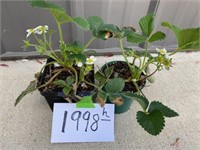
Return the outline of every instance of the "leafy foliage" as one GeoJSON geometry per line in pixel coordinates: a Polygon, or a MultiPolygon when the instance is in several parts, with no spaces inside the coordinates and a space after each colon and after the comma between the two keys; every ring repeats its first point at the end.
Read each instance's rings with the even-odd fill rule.
{"type": "Polygon", "coordinates": [[[141,18],[139,22],[140,27],[143,33],[148,37],[149,37],[152,32],[154,28],[154,21],[153,23],[154,19],[154,15],[152,14],[148,14],[150,15],[147,15],[141,18]]]}
{"type": "Polygon", "coordinates": [[[28,87],[23,91],[22,92],[17,98],[15,102],[15,106],[21,101],[23,97],[30,93],[31,93],[36,90],[37,90],[37,83],[34,79],[34,81],[31,81],[28,87]]]}
{"type": "Polygon", "coordinates": [[[105,87],[106,92],[110,93],[121,92],[124,87],[125,84],[123,79],[121,78],[112,78],[114,79],[110,79],[107,83],[105,87]]]}
{"type": "Polygon", "coordinates": [[[184,30],[182,30],[176,26],[171,24],[168,22],[162,22],[162,26],[168,27],[168,28],[172,30],[172,31],[175,35],[177,39],[178,43],[178,49],[179,51],[192,50],[200,50],[200,45],[199,47],[200,43],[199,44],[200,39],[199,36],[200,32],[200,28],[182,29],[184,30]]]}
{"type": "Polygon", "coordinates": [[[74,23],[79,27],[84,30],[86,31],[89,30],[90,25],[88,21],[82,17],[76,17],[72,18],[74,23]]]}
{"type": "Polygon", "coordinates": [[[145,110],[146,110],[149,104],[148,98],[147,100],[145,97],[144,97],[135,93],[125,92],[121,93],[124,94],[122,95],[130,98],[136,101],[140,104],[144,111],[145,110]]]}
{"type": "Polygon", "coordinates": [[[145,37],[147,36],[136,34],[138,33],[130,33],[132,34],[128,34],[127,39],[128,42],[135,43],[141,43],[145,42],[147,38],[145,37]]]}
{"type": "Polygon", "coordinates": [[[187,50],[200,50],[200,37],[199,39],[200,32],[200,28],[194,28],[192,29],[187,29],[181,30],[178,34],[178,49],[182,50],[180,51],[187,50]]]}
{"type": "Polygon", "coordinates": [[[33,7],[44,8],[49,10],[55,18],[55,19],[61,23],[67,22],[71,22],[72,20],[72,18],[67,14],[63,8],[53,3],[44,1],[45,0],[28,0],[29,4],[33,7]]]}
{"type": "Polygon", "coordinates": [[[100,17],[96,16],[92,16],[87,19],[90,25],[90,30],[92,31],[93,35],[93,36],[98,37],[99,28],[105,23],[103,21],[100,17]]]}
{"type": "Polygon", "coordinates": [[[156,101],[155,101],[151,102],[151,103],[148,110],[149,113],[153,112],[154,110],[158,110],[162,112],[165,117],[173,117],[178,116],[178,113],[164,105],[160,102],[156,101]]]}
{"type": "Polygon", "coordinates": [[[153,33],[149,39],[150,44],[151,43],[159,40],[164,40],[165,36],[165,34],[163,32],[159,31],[155,32],[154,35],[153,33]]]}
{"type": "Polygon", "coordinates": [[[137,112],[137,120],[140,125],[144,128],[144,130],[153,135],[157,135],[161,132],[165,125],[164,123],[165,123],[164,117],[162,113],[158,110],[155,110],[149,113],[150,114],[140,111],[137,112]]]}

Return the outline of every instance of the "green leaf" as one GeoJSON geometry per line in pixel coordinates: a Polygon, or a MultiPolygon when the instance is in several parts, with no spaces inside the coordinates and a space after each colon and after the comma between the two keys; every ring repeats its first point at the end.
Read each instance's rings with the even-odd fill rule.
{"type": "Polygon", "coordinates": [[[92,96],[85,96],[83,97],[82,98],[79,102],[76,103],[76,108],[95,108],[95,107],[92,100],[92,96]]]}
{"type": "Polygon", "coordinates": [[[74,23],[79,27],[84,30],[86,31],[89,30],[90,25],[88,21],[82,17],[76,17],[72,18],[74,23]]]}
{"type": "Polygon", "coordinates": [[[35,81],[31,81],[28,87],[23,91],[22,92],[17,98],[14,105],[15,106],[21,101],[24,96],[30,93],[31,93],[37,89],[37,81],[33,80],[35,81]]]}
{"type": "Polygon", "coordinates": [[[74,81],[74,78],[72,76],[68,76],[66,79],[67,86],[68,85],[72,85],[74,81]]]}
{"type": "Polygon", "coordinates": [[[159,40],[164,40],[166,36],[165,35],[163,32],[159,31],[155,32],[154,35],[153,33],[149,39],[150,44],[151,43],[159,40]]]}
{"type": "Polygon", "coordinates": [[[180,29],[176,26],[171,24],[168,22],[162,22],[161,24],[162,26],[167,27],[173,31],[173,32],[176,36],[178,39],[178,35],[181,30],[182,29],[180,29]]]}
{"type": "Polygon", "coordinates": [[[146,131],[150,134],[153,135],[157,135],[161,132],[165,125],[164,123],[165,123],[164,117],[162,113],[158,110],[156,110],[152,111],[152,112],[148,114],[144,112],[140,111],[137,112],[137,120],[138,122],[144,129],[146,131]]]}
{"type": "Polygon", "coordinates": [[[45,51],[43,47],[39,46],[36,46],[35,48],[37,52],[38,53],[42,55],[44,52],[45,51]]]}
{"type": "Polygon", "coordinates": [[[130,33],[132,34],[128,34],[127,39],[128,42],[135,43],[141,43],[145,42],[147,38],[143,35],[140,35],[136,33],[130,33]]]}
{"type": "Polygon", "coordinates": [[[103,20],[98,16],[92,16],[87,19],[90,25],[90,28],[94,36],[97,37],[98,35],[99,28],[104,24],[103,20]]]}
{"type": "Polygon", "coordinates": [[[178,116],[178,113],[164,105],[160,102],[156,101],[155,101],[151,102],[151,103],[149,107],[148,112],[150,112],[150,113],[155,110],[158,110],[162,112],[165,117],[173,117],[178,116]]]}
{"type": "Polygon", "coordinates": [[[116,37],[121,38],[123,35],[123,33],[116,25],[112,24],[106,24],[102,25],[99,29],[99,34],[103,34],[103,35],[105,34],[103,33],[110,32],[116,36],[116,37]]]}
{"type": "Polygon", "coordinates": [[[65,86],[63,89],[63,93],[66,95],[70,94],[69,93],[72,89],[73,88],[69,86],[65,86]]]}
{"type": "Polygon", "coordinates": [[[140,104],[144,111],[145,110],[146,110],[149,104],[148,98],[147,100],[146,98],[135,93],[123,92],[124,93],[120,93],[124,95],[123,96],[130,98],[136,101],[140,104]]]}
{"type": "Polygon", "coordinates": [[[107,67],[104,72],[106,76],[106,78],[110,78],[110,76],[111,76],[113,72],[114,66],[110,66],[112,67],[107,67]]]}
{"type": "Polygon", "coordinates": [[[112,78],[114,79],[110,79],[107,83],[105,87],[106,92],[110,93],[121,92],[123,89],[125,85],[124,80],[121,78],[112,78]]]}
{"type": "Polygon", "coordinates": [[[66,82],[63,80],[55,80],[54,83],[55,84],[60,86],[63,87],[67,86],[66,82]]]}
{"type": "Polygon", "coordinates": [[[140,27],[142,31],[145,35],[149,37],[152,32],[154,28],[154,15],[152,14],[148,14],[150,15],[147,15],[141,18],[139,22],[140,27]]]}
{"type": "Polygon", "coordinates": [[[199,36],[200,32],[200,28],[193,28],[189,29],[185,29],[181,30],[178,34],[178,48],[180,51],[189,50],[200,50],[200,40],[199,36]]]}
{"type": "Polygon", "coordinates": [[[86,56],[83,54],[71,54],[67,56],[69,57],[68,58],[72,60],[76,59],[84,63],[86,60],[86,56]]]}
{"type": "Polygon", "coordinates": [[[109,99],[111,102],[115,100],[116,100],[116,99],[121,97],[121,94],[116,92],[117,93],[112,92],[114,93],[109,93],[108,95],[109,99]]]}
{"type": "Polygon", "coordinates": [[[121,94],[117,93],[109,93],[108,96],[110,101],[118,106],[122,105],[124,102],[124,101],[121,94]]]}
{"type": "Polygon", "coordinates": [[[101,87],[106,83],[106,79],[108,79],[99,71],[98,70],[95,74],[95,78],[99,83],[99,85],[97,86],[101,87]]]}
{"type": "Polygon", "coordinates": [[[134,51],[135,54],[140,57],[146,56],[147,57],[151,57],[153,56],[149,53],[145,54],[147,53],[144,51],[136,51],[138,50],[134,51]]]}
{"type": "Polygon", "coordinates": [[[50,11],[51,13],[58,22],[62,23],[67,22],[71,22],[73,21],[71,17],[67,14],[63,8],[53,3],[44,1],[45,0],[28,0],[29,4],[33,7],[43,8],[48,9],[49,13],[50,11]]]}

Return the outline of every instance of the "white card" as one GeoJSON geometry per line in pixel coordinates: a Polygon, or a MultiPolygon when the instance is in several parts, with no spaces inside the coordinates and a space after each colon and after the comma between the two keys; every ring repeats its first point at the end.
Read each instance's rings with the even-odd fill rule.
{"type": "Polygon", "coordinates": [[[114,142],[114,104],[107,104],[106,103],[104,107],[102,107],[98,104],[94,104],[96,108],[76,108],[76,104],[64,103],[55,103],[54,106],[53,119],[52,124],[52,128],[51,143],[57,143],[78,142],[114,142]]]}

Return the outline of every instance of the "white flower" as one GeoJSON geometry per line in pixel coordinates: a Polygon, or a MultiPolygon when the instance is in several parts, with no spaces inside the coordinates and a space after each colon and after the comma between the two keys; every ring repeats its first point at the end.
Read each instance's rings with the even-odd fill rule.
{"type": "Polygon", "coordinates": [[[26,37],[28,37],[33,33],[36,31],[32,28],[33,29],[27,29],[26,32],[28,32],[26,37]]]}
{"type": "Polygon", "coordinates": [[[90,56],[90,57],[86,59],[86,64],[94,64],[94,62],[98,59],[93,56],[90,56]]]}
{"type": "Polygon", "coordinates": [[[82,62],[78,62],[77,65],[78,67],[82,67],[83,65],[83,63],[82,62]]]}
{"type": "Polygon", "coordinates": [[[168,52],[167,51],[165,48],[161,49],[156,48],[156,51],[162,55],[164,55],[168,52]]]}
{"type": "Polygon", "coordinates": [[[48,29],[48,26],[47,25],[41,26],[42,25],[39,26],[34,29],[35,31],[35,33],[39,34],[46,33],[48,29]]]}
{"type": "Polygon", "coordinates": [[[170,59],[169,58],[169,54],[167,52],[164,57],[165,57],[166,60],[170,59]]]}

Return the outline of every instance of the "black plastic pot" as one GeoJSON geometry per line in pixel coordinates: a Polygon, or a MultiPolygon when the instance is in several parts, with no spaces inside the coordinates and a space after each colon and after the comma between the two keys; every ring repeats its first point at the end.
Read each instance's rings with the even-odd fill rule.
{"type": "MultiPolygon", "coordinates": [[[[54,102],[55,103],[68,103],[68,101],[64,99],[65,96],[63,92],[61,91],[48,91],[41,89],[39,89],[40,92],[42,96],[44,96],[48,104],[52,111],[53,111],[54,102]]],[[[54,67],[53,63],[52,65],[49,65],[49,66],[44,68],[44,70],[39,78],[39,85],[40,85],[44,84],[44,80],[45,76],[49,73],[50,69],[51,66],[51,69],[55,68],[54,67]]],[[[91,95],[94,90],[94,89],[91,91],[77,91],[77,95],[81,97],[91,95]]],[[[92,80],[94,84],[94,70],[90,71],[92,72],[89,72],[93,78],[92,80]]],[[[52,62],[53,60],[54,59],[48,58],[46,63],[52,62]]]]}
{"type": "MultiPolygon", "coordinates": [[[[123,113],[129,110],[132,104],[133,100],[132,98],[125,97],[121,97],[123,98],[123,104],[119,106],[115,105],[115,114],[118,114],[123,113]]],[[[104,71],[107,67],[108,66],[109,66],[118,62],[121,62],[126,64],[126,62],[124,61],[113,61],[109,62],[103,65],[100,69],[102,71],[104,71]]],[[[144,85],[143,83],[140,87],[139,85],[140,90],[142,90],[146,83],[146,80],[142,82],[144,82],[144,85]]],[[[137,91],[138,90],[130,91],[122,90],[125,92],[126,92],[136,93],[137,91]]],[[[112,103],[108,98],[106,103],[112,103]]]]}

